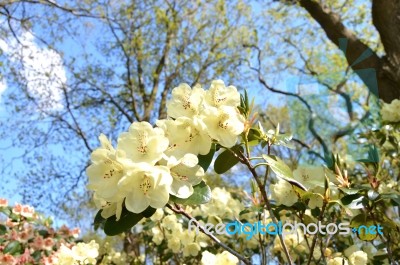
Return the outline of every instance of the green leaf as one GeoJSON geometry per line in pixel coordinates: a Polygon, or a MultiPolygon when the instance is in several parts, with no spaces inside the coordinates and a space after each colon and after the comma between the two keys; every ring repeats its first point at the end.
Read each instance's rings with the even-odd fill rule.
{"type": "Polygon", "coordinates": [[[359,209],[364,208],[363,201],[364,197],[360,194],[350,194],[352,195],[347,195],[342,198],[341,199],[342,204],[346,206],[347,208],[352,209],[359,209]]]}
{"type": "Polygon", "coordinates": [[[206,172],[212,161],[214,154],[216,150],[215,144],[212,144],[210,151],[207,155],[198,155],[198,159],[199,161],[198,165],[200,165],[204,170],[206,172]]]}
{"type": "Polygon", "coordinates": [[[368,158],[366,159],[359,159],[356,161],[364,163],[368,165],[369,164],[373,164],[375,168],[378,168],[379,162],[379,153],[377,148],[373,145],[369,146],[368,154],[368,158]]]}
{"type": "Polygon", "coordinates": [[[293,175],[292,171],[285,163],[285,162],[278,157],[273,155],[262,155],[262,156],[270,167],[272,171],[276,174],[276,176],[283,179],[287,181],[291,184],[296,186],[303,190],[307,190],[304,186],[304,185],[297,181],[293,179],[293,175]]]}
{"type": "Polygon", "coordinates": [[[254,140],[258,140],[262,139],[262,134],[260,130],[255,128],[250,128],[248,135],[248,140],[249,142],[254,140]]]}
{"type": "Polygon", "coordinates": [[[368,158],[372,161],[370,162],[379,163],[380,157],[379,159],[379,154],[378,150],[375,145],[373,145],[369,147],[368,156],[368,158]]]}
{"type": "Polygon", "coordinates": [[[189,197],[185,199],[182,199],[171,195],[170,198],[173,202],[185,205],[194,205],[203,204],[209,202],[211,199],[211,191],[210,186],[206,185],[204,181],[193,187],[195,189],[194,190],[193,194],[189,197]]]}
{"type": "Polygon", "coordinates": [[[365,228],[358,229],[358,230],[357,234],[360,239],[366,241],[371,241],[375,239],[377,237],[378,233],[373,234],[366,231],[370,226],[374,226],[374,222],[373,221],[368,219],[365,214],[364,215],[363,213],[356,216],[351,220],[350,225],[351,228],[359,228],[360,226],[364,226],[367,228],[363,229],[365,228]]]}
{"type": "Polygon", "coordinates": [[[35,261],[35,262],[39,262],[42,257],[42,255],[41,251],[37,250],[35,251],[31,254],[31,255],[35,261]]]}
{"type": "Polygon", "coordinates": [[[3,253],[9,253],[10,255],[19,254],[20,254],[22,250],[20,242],[16,241],[10,241],[12,242],[8,243],[6,247],[4,248],[3,253]]]}
{"type": "Polygon", "coordinates": [[[350,188],[340,188],[338,189],[342,191],[346,194],[351,195],[358,193],[360,190],[358,189],[350,188]]]}
{"type": "Polygon", "coordinates": [[[42,229],[38,231],[38,234],[42,236],[43,237],[47,237],[49,234],[50,233],[46,230],[44,229],[42,229]]]}
{"type": "Polygon", "coordinates": [[[94,224],[94,229],[97,230],[106,220],[106,219],[102,217],[101,212],[102,214],[102,210],[99,210],[96,215],[94,219],[93,226],[94,224]]]}
{"type": "Polygon", "coordinates": [[[326,164],[329,169],[334,170],[335,170],[335,166],[334,168],[335,162],[335,157],[333,153],[331,153],[325,152],[324,155],[324,159],[326,164]]]}
{"type": "Polygon", "coordinates": [[[380,196],[384,199],[390,199],[394,205],[400,206],[400,195],[392,193],[385,193],[380,196]]]}
{"type": "Polygon", "coordinates": [[[138,223],[143,217],[142,213],[138,214],[137,213],[133,213],[124,208],[121,214],[121,218],[117,221],[115,215],[112,216],[105,221],[104,227],[104,231],[107,235],[112,236],[117,235],[128,230],[138,223]]]}
{"type": "Polygon", "coordinates": [[[362,196],[363,195],[355,193],[357,194],[353,194],[347,195],[342,198],[341,199],[341,203],[342,201],[343,205],[348,205],[353,202],[353,201],[358,199],[362,197],[362,196]]]}
{"type": "Polygon", "coordinates": [[[10,216],[12,212],[11,208],[9,207],[0,207],[0,212],[4,213],[6,216],[10,216]]]}
{"type": "Polygon", "coordinates": [[[243,147],[239,146],[234,146],[233,148],[232,146],[232,151],[230,150],[226,150],[221,153],[217,158],[215,161],[214,165],[214,169],[217,174],[223,174],[234,166],[239,162],[239,159],[231,152],[242,151],[243,151],[243,147]]]}
{"type": "Polygon", "coordinates": [[[144,212],[142,212],[143,217],[148,218],[150,218],[156,211],[156,209],[149,206],[144,212]]]}
{"type": "Polygon", "coordinates": [[[3,235],[7,233],[7,227],[4,225],[0,224],[0,235],[3,235]]]}
{"type": "Polygon", "coordinates": [[[252,206],[248,207],[243,210],[239,213],[239,216],[249,213],[262,213],[264,211],[264,207],[260,206],[252,206]]]}

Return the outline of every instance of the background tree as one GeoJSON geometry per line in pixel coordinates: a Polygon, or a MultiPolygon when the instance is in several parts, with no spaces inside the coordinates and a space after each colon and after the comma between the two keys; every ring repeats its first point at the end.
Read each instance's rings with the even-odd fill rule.
{"type": "Polygon", "coordinates": [[[8,137],[10,146],[21,146],[24,150],[22,157],[26,170],[14,171],[12,161],[8,169],[20,178],[18,192],[23,194],[25,200],[57,213],[72,207],[74,214],[78,213],[70,203],[86,201],[88,195],[84,188],[87,156],[98,144],[97,137],[101,131],[113,139],[133,121],[154,121],[165,116],[165,106],[168,92],[175,86],[182,82],[193,84],[200,82],[205,84],[217,75],[229,81],[238,78],[235,74],[239,59],[245,51],[239,49],[242,39],[250,35],[247,31],[249,7],[241,2],[227,3],[223,1],[196,2],[186,1],[152,1],[148,2],[138,1],[89,1],[60,6],[50,1],[11,1],[1,6],[4,22],[1,32],[5,40],[1,46],[8,59],[4,68],[9,87],[3,97],[8,110],[7,118],[2,121],[2,137],[8,137]],[[49,67],[37,67],[33,60],[49,60],[57,57],[49,67]],[[18,128],[15,134],[9,135],[10,128],[18,128]]]}
{"type": "MultiPolygon", "coordinates": [[[[0,7],[1,27],[2,73],[9,87],[2,95],[6,110],[1,122],[2,134],[6,147],[20,147],[19,162],[9,161],[7,153],[3,158],[3,175],[15,175],[20,181],[19,193],[23,194],[24,200],[58,214],[72,206],[74,216],[79,213],[72,204],[88,200],[88,194],[83,190],[88,153],[98,145],[97,137],[101,131],[113,139],[133,121],[152,121],[165,116],[165,104],[168,92],[180,82],[208,84],[211,79],[222,78],[228,83],[239,84],[240,89],[247,88],[260,106],[275,105],[276,111],[272,111],[271,107],[260,107],[261,116],[272,128],[280,121],[273,116],[285,109],[289,117],[282,128],[287,132],[295,133],[296,150],[308,149],[311,155],[303,160],[309,162],[320,159],[329,150],[343,150],[347,145],[342,139],[361,130],[375,120],[373,94],[387,102],[399,97],[399,83],[396,23],[397,4],[393,1],[374,1],[370,4],[360,0],[344,1],[186,1],[100,1],[96,0],[56,3],[52,1],[21,0],[1,2],[0,7]],[[382,9],[391,3],[389,16],[382,9]]],[[[293,153],[286,156],[296,157],[293,153]]]]}

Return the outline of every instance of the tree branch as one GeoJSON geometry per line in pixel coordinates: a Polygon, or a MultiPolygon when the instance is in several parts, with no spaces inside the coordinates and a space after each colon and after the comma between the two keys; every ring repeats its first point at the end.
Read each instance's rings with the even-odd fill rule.
{"type": "Polygon", "coordinates": [[[383,60],[356,36],[352,31],[345,27],[338,14],[334,13],[327,6],[322,4],[318,1],[310,0],[299,0],[300,5],[309,13],[322,28],[325,32],[328,38],[342,50],[346,58],[349,65],[361,79],[371,92],[382,99],[387,102],[391,102],[392,99],[400,97],[400,91],[399,84],[388,76],[383,69],[383,60]]]}
{"type": "Polygon", "coordinates": [[[201,232],[208,236],[209,237],[220,246],[226,250],[230,253],[235,256],[245,264],[247,265],[251,265],[251,262],[246,258],[239,253],[232,249],[221,241],[211,233],[208,233],[198,221],[193,217],[182,209],[182,207],[176,204],[175,203],[175,207],[173,207],[169,204],[167,204],[167,207],[177,214],[181,214],[190,220],[194,220],[194,222],[201,232]]]}

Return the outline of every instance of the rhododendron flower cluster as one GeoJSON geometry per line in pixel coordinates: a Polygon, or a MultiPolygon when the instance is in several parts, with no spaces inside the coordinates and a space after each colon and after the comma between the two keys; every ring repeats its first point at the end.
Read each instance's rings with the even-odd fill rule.
{"type": "Polygon", "coordinates": [[[115,148],[104,134],[99,137],[101,146],[90,155],[92,163],[86,171],[89,178],[88,188],[94,191],[94,197],[97,206],[104,210],[100,213],[104,219],[114,215],[119,219],[124,205],[132,213],[143,213],[148,207],[161,208],[165,206],[169,200],[171,195],[184,199],[193,194],[193,187],[201,182],[204,175],[204,169],[198,165],[198,155],[205,155],[209,153],[213,141],[227,148],[234,146],[244,129],[244,118],[237,109],[240,104],[240,95],[235,87],[231,86],[226,87],[223,81],[215,79],[207,91],[197,85],[192,89],[188,84],[182,84],[172,90],[172,97],[167,103],[167,109],[168,119],[156,121],[157,128],[146,122],[133,122],[128,131],[120,134],[115,148]]]}
{"type": "MultiPolygon", "coordinates": [[[[74,240],[78,237],[79,229],[70,229],[64,225],[60,229],[56,230],[51,227],[51,220],[47,219],[36,213],[33,207],[17,203],[12,207],[8,205],[8,200],[0,198],[0,212],[3,213],[0,219],[5,221],[0,223],[0,264],[12,265],[25,264],[43,264],[47,265],[60,264],[90,264],[79,262],[95,256],[93,251],[89,252],[85,250],[80,252],[80,259],[76,253],[72,258],[67,261],[60,259],[61,248],[69,248],[72,252],[80,247],[75,246],[74,240]]],[[[91,259],[91,264],[95,264],[97,260],[91,259]]]]}

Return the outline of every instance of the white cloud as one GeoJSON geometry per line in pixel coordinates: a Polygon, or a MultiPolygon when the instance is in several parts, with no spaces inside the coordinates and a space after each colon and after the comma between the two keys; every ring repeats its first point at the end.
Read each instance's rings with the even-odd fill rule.
{"type": "Polygon", "coordinates": [[[29,32],[24,32],[19,37],[20,43],[13,39],[10,41],[0,41],[0,47],[7,55],[11,63],[15,64],[21,67],[20,74],[22,78],[26,81],[27,91],[31,97],[35,98],[39,109],[45,111],[52,111],[61,110],[63,107],[63,92],[62,88],[65,86],[67,79],[61,56],[53,50],[39,47],[35,42],[35,37],[29,32]]]}

